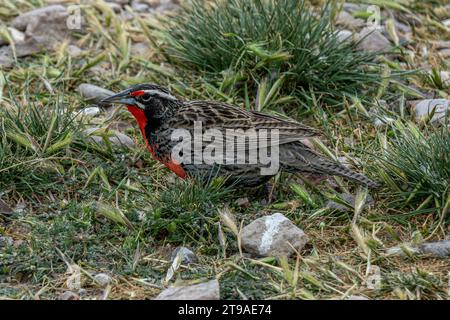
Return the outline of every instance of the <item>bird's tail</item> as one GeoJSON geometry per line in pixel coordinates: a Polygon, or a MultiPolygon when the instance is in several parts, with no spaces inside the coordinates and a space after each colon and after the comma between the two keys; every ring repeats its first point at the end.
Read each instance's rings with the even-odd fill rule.
{"type": "Polygon", "coordinates": [[[380,188],[380,184],[370,179],[364,175],[354,171],[344,166],[339,164],[332,161],[321,159],[322,160],[312,164],[313,171],[329,175],[333,175],[340,176],[347,179],[354,181],[360,184],[368,187],[374,189],[380,188]]]}
{"type": "Polygon", "coordinates": [[[297,153],[297,155],[301,155],[302,161],[300,161],[295,164],[290,163],[290,171],[304,171],[321,174],[328,175],[333,175],[340,176],[347,179],[354,181],[362,185],[375,189],[379,188],[380,184],[370,179],[364,175],[354,171],[342,165],[331,160],[326,159],[304,145],[302,144],[301,148],[301,152],[297,153]]]}

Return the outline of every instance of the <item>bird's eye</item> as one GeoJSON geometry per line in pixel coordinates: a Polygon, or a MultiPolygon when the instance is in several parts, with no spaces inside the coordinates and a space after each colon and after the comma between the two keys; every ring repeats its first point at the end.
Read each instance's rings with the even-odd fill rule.
{"type": "Polygon", "coordinates": [[[142,101],[146,102],[151,101],[149,100],[153,97],[148,93],[143,94],[141,97],[140,97],[142,101]]]}

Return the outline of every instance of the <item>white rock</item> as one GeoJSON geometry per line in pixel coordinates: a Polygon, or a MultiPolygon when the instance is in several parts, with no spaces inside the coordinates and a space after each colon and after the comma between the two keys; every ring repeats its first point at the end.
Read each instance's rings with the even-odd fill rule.
{"type": "Polygon", "coordinates": [[[210,281],[198,284],[187,286],[174,287],[170,287],[161,292],[154,300],[219,300],[220,296],[219,283],[217,279],[215,279],[210,281]]]}
{"type": "Polygon", "coordinates": [[[27,28],[28,24],[36,19],[44,18],[56,12],[67,12],[65,7],[61,5],[51,5],[49,6],[40,8],[32,10],[22,14],[15,18],[12,22],[12,26],[17,29],[23,31],[27,28]]]}
{"type": "Polygon", "coordinates": [[[104,273],[99,273],[94,276],[94,279],[100,286],[105,287],[109,284],[111,283],[112,279],[110,276],[104,273]]]}
{"type": "Polygon", "coordinates": [[[135,12],[146,12],[151,8],[145,3],[144,3],[137,1],[133,1],[131,7],[135,12]]]}
{"type": "Polygon", "coordinates": [[[408,243],[404,243],[404,244],[397,246],[391,247],[387,249],[386,250],[386,254],[389,256],[399,256],[416,255],[420,253],[419,249],[412,245],[408,243]]]}
{"type": "Polygon", "coordinates": [[[358,295],[352,295],[350,296],[349,296],[345,299],[348,300],[371,300],[366,297],[358,295]]]}
{"type": "Polygon", "coordinates": [[[115,93],[111,91],[91,84],[86,83],[82,83],[84,84],[79,85],[78,90],[80,94],[86,101],[90,101],[96,103],[100,102],[100,100],[104,98],[114,94],[115,93]]]}
{"type": "Polygon", "coordinates": [[[14,62],[14,60],[12,52],[9,46],[2,46],[4,47],[0,47],[0,67],[6,68],[10,68],[13,66],[14,62]]]}
{"type": "Polygon", "coordinates": [[[450,73],[447,71],[440,71],[440,76],[444,86],[450,86],[450,73]]]}
{"type": "Polygon", "coordinates": [[[351,14],[345,11],[341,11],[338,15],[336,20],[336,24],[339,25],[343,26],[350,29],[354,29],[362,27],[365,25],[365,21],[361,19],[354,18],[351,14]]]}
{"type": "Polygon", "coordinates": [[[337,38],[342,42],[347,41],[352,41],[353,39],[353,35],[352,31],[343,29],[345,30],[340,30],[337,32],[336,33],[337,38]]]}
{"type": "Polygon", "coordinates": [[[100,109],[97,107],[89,107],[84,109],[80,112],[85,116],[87,116],[92,117],[98,115],[100,113],[100,109]]]}
{"type": "Polygon", "coordinates": [[[387,38],[377,29],[366,27],[359,33],[357,37],[361,41],[358,45],[359,49],[364,51],[371,52],[375,52],[384,51],[390,48],[391,44],[387,38]]]}
{"type": "Polygon", "coordinates": [[[348,12],[363,11],[367,10],[368,5],[364,4],[349,3],[345,2],[343,5],[342,9],[348,12]]]}
{"type": "MultiPolygon", "coordinates": [[[[113,146],[120,147],[126,147],[130,148],[135,146],[135,142],[131,138],[124,134],[113,130],[109,130],[109,135],[108,139],[113,146]]],[[[84,130],[84,134],[88,135],[88,139],[95,142],[99,144],[103,144],[104,143],[103,138],[95,133],[100,128],[94,127],[93,128],[89,128],[84,130]]]]}
{"type": "Polygon", "coordinates": [[[74,45],[68,45],[67,50],[68,54],[72,57],[79,57],[83,52],[83,50],[78,47],[74,45]]]}
{"type": "Polygon", "coordinates": [[[198,259],[194,252],[193,252],[189,249],[185,247],[177,247],[172,253],[171,258],[172,262],[176,257],[177,255],[181,255],[181,258],[182,264],[188,265],[189,264],[194,263],[198,261],[198,259]]]}
{"type": "Polygon", "coordinates": [[[446,26],[448,28],[450,28],[450,19],[445,19],[447,20],[442,21],[442,24],[446,26]]]}
{"type": "Polygon", "coordinates": [[[374,126],[378,128],[383,127],[388,124],[395,122],[395,119],[387,116],[383,116],[379,117],[376,117],[373,122],[374,126]]]}
{"type": "MultiPolygon", "coordinates": [[[[7,28],[11,37],[15,44],[16,43],[23,42],[25,39],[25,34],[22,32],[14,28],[10,27],[7,28]]],[[[8,43],[7,39],[1,38],[0,39],[0,46],[8,44],[8,43]]]]}
{"type": "Polygon", "coordinates": [[[242,248],[247,252],[261,256],[289,256],[294,253],[293,247],[297,250],[301,250],[308,240],[308,238],[303,231],[296,226],[288,219],[280,213],[275,213],[275,214],[257,219],[242,229],[241,238],[242,248]]]}
{"type": "Polygon", "coordinates": [[[14,28],[10,27],[8,29],[11,35],[11,36],[15,43],[19,42],[23,42],[25,39],[25,34],[22,32],[14,28]]]}
{"type": "Polygon", "coordinates": [[[414,102],[413,101],[415,117],[417,121],[420,121],[426,117],[435,109],[433,116],[430,122],[433,123],[439,122],[439,120],[444,120],[445,116],[449,109],[449,101],[445,99],[427,99],[414,102]]]}
{"type": "Polygon", "coordinates": [[[450,257],[450,241],[446,240],[442,240],[444,241],[422,243],[422,244],[419,245],[419,249],[422,253],[427,254],[429,254],[434,257],[443,258],[450,257]]]}

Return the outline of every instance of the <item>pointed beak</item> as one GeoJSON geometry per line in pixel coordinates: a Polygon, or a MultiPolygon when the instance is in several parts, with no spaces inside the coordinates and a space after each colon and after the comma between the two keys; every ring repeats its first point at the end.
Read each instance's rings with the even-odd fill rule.
{"type": "Polygon", "coordinates": [[[109,104],[113,103],[131,105],[135,105],[136,103],[134,98],[129,94],[129,90],[126,90],[119,93],[112,95],[101,100],[101,103],[109,104]]]}

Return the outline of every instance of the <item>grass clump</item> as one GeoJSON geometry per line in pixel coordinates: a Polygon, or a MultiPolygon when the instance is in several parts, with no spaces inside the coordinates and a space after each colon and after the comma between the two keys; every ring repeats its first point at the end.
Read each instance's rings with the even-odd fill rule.
{"type": "Polygon", "coordinates": [[[176,243],[182,243],[185,241],[192,241],[196,242],[200,240],[210,242],[214,242],[217,237],[217,228],[214,224],[218,222],[216,207],[226,199],[230,197],[231,189],[223,186],[223,182],[218,178],[207,181],[198,181],[194,179],[172,183],[169,187],[161,191],[151,201],[154,208],[150,216],[146,222],[146,229],[154,236],[158,239],[165,238],[176,243]]]}
{"type": "Polygon", "coordinates": [[[36,187],[52,183],[55,179],[50,177],[64,172],[64,168],[61,164],[70,159],[68,151],[79,135],[79,128],[74,121],[74,115],[67,110],[59,100],[46,104],[26,103],[22,105],[18,103],[5,104],[0,110],[0,189],[7,189],[14,183],[17,190],[27,189],[36,191],[36,187]]]}
{"type": "Polygon", "coordinates": [[[428,134],[422,131],[415,125],[411,123],[405,124],[398,122],[393,126],[393,135],[387,144],[385,149],[379,162],[381,169],[379,170],[380,176],[384,178],[386,184],[403,196],[401,200],[406,204],[422,201],[421,207],[427,207],[430,203],[447,212],[450,205],[450,190],[449,186],[450,176],[450,131],[445,127],[433,131],[428,134]]]}
{"type": "MultiPolygon", "coordinates": [[[[249,90],[258,88],[258,96],[271,92],[274,96],[278,91],[304,99],[310,98],[312,91],[317,96],[334,103],[341,103],[343,97],[356,95],[372,85],[379,83],[381,77],[378,69],[373,62],[375,54],[359,51],[355,42],[339,40],[335,31],[330,28],[332,17],[328,6],[315,13],[302,1],[294,0],[247,1],[243,0],[219,1],[192,0],[191,5],[186,8],[184,12],[171,20],[164,33],[168,45],[166,52],[177,64],[191,72],[194,69],[205,72],[220,82],[221,90],[231,86],[243,88],[245,94],[249,90]]],[[[259,105],[260,110],[265,105],[259,105]]]]}

